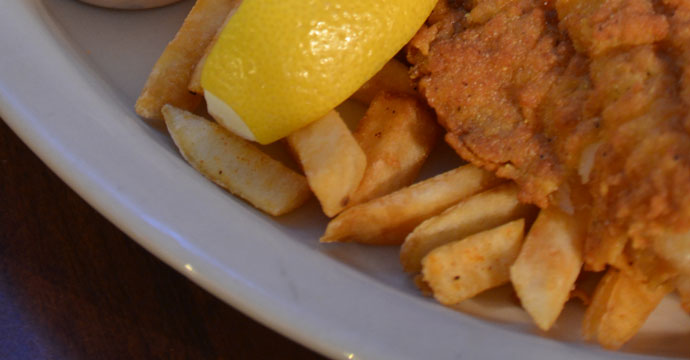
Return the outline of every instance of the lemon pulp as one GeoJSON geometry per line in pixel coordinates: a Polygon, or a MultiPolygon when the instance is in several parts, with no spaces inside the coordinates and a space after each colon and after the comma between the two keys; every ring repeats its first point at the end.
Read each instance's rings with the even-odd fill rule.
{"type": "Polygon", "coordinates": [[[241,136],[264,144],[272,142],[313,121],[318,119],[346,99],[374,74],[407,43],[424,22],[435,5],[436,0],[244,0],[232,18],[228,21],[207,59],[202,72],[202,85],[205,91],[210,113],[223,125],[241,136]]]}

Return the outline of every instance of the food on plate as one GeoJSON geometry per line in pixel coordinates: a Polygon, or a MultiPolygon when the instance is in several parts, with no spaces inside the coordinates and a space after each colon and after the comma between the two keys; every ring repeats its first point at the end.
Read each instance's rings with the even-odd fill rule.
{"type": "Polygon", "coordinates": [[[686,0],[573,0],[391,1],[314,2],[247,0],[234,12],[239,0],[198,0],[179,31],[156,64],[135,107],[144,118],[159,118],[162,109],[168,129],[184,158],[207,177],[269,214],[279,215],[295,209],[314,193],[329,221],[321,242],[355,242],[372,245],[400,245],[400,262],[422,292],[450,306],[497,286],[511,283],[522,306],[541,330],[551,329],[571,296],[585,299],[584,336],[614,350],[632,338],[663,297],[675,288],[686,311],[690,312],[690,30],[690,3],[686,0]],[[445,140],[468,164],[416,183],[417,175],[432,150],[440,127],[446,130],[445,140]],[[301,166],[306,178],[265,154],[257,146],[227,130],[264,144],[286,136],[287,147],[301,166]],[[369,107],[352,132],[334,109],[348,97],[369,107]],[[582,272],[604,272],[591,297],[577,284],[582,272]],[[196,110],[201,97],[218,124],[181,109],[196,110]],[[407,41],[405,52],[395,55],[407,41]]]}
{"type": "Polygon", "coordinates": [[[187,88],[191,93],[198,95],[203,95],[203,88],[201,83],[201,79],[203,71],[204,66],[207,58],[210,52],[217,41],[224,27],[230,19],[234,14],[237,8],[237,7],[231,9],[229,13],[227,14],[223,24],[218,27],[213,37],[204,50],[202,55],[192,71],[187,88]]]}
{"type": "MultiPolygon", "coordinates": [[[[655,295],[670,284],[689,260],[686,244],[690,224],[690,97],[689,84],[690,5],[687,1],[615,0],[505,0],[499,1],[465,2],[441,1],[428,20],[408,46],[408,57],[419,89],[446,130],[446,141],[465,159],[504,178],[513,179],[520,187],[519,200],[547,208],[557,208],[583,221],[584,240],[583,255],[585,271],[620,271],[615,284],[644,283],[649,289],[628,292],[643,302],[647,290],[655,295]]],[[[615,298],[610,302],[613,316],[604,318],[603,326],[624,326],[617,317],[619,302],[615,298]]],[[[620,336],[613,342],[599,334],[598,339],[606,347],[618,346],[629,337],[620,336]]],[[[650,311],[639,311],[636,316],[645,317],[650,311]]],[[[630,336],[638,327],[629,327],[630,336]]],[[[649,300],[651,309],[657,303],[649,300]]]]}
{"type": "Polygon", "coordinates": [[[367,166],[367,159],[365,154],[342,119],[336,111],[332,110],[324,117],[292,133],[287,137],[287,141],[303,169],[310,187],[319,201],[323,211],[328,217],[333,217],[349,205],[351,198],[361,181],[367,166]]]}
{"type": "MultiPolygon", "coordinates": [[[[552,205],[590,214],[585,249],[585,262],[588,269],[601,271],[606,264],[614,262],[630,238],[639,247],[655,238],[661,229],[682,229],[690,226],[690,137],[683,125],[687,107],[682,96],[685,86],[676,80],[674,67],[683,72],[682,49],[671,46],[678,37],[687,36],[680,26],[670,26],[681,12],[669,17],[655,9],[651,1],[555,1],[555,10],[539,1],[515,0],[496,8],[491,17],[482,22],[466,23],[464,8],[445,8],[445,13],[434,18],[411,43],[410,59],[415,63],[414,72],[422,92],[448,132],[446,139],[463,157],[479,166],[496,171],[499,176],[512,178],[521,186],[520,199],[544,207],[552,205]]],[[[666,3],[670,12],[682,4],[666,3]]]]}
{"type": "Polygon", "coordinates": [[[412,273],[420,273],[422,260],[430,251],[440,246],[501,225],[520,218],[532,220],[537,209],[533,206],[519,202],[517,198],[518,187],[512,183],[507,183],[466,198],[438,215],[427,219],[414,229],[405,239],[400,251],[400,261],[405,271],[412,273]]]}
{"type": "Polygon", "coordinates": [[[366,155],[366,171],[351,199],[351,204],[361,203],[390,193],[410,184],[416,179],[422,166],[434,147],[439,133],[439,129],[432,114],[426,106],[417,97],[381,91],[372,101],[364,117],[359,120],[354,136],[366,155]]]}
{"type": "Polygon", "coordinates": [[[681,273],[676,280],[676,289],[680,297],[682,307],[686,312],[690,314],[690,276],[684,273],[681,273]]]}
{"type": "Polygon", "coordinates": [[[625,273],[614,268],[610,268],[598,284],[593,297],[592,302],[586,311],[583,326],[583,332],[586,339],[596,338],[601,345],[610,349],[618,349],[636,333],[649,315],[656,307],[665,295],[673,289],[667,284],[657,285],[649,284],[629,276],[625,273]]]}
{"type": "Polygon", "coordinates": [[[201,84],[201,76],[204,64],[209,52],[213,45],[214,41],[212,40],[199,61],[195,66],[190,78],[187,89],[191,93],[198,95],[203,95],[203,88],[201,84]]]}
{"type": "Polygon", "coordinates": [[[219,123],[242,137],[264,144],[271,143],[320,118],[344,101],[388,62],[409,40],[423,23],[435,4],[435,0],[377,0],[374,6],[369,0],[335,0],[314,2],[298,0],[245,0],[223,29],[204,64],[201,81],[209,112],[219,123]]]}
{"type": "Polygon", "coordinates": [[[519,219],[486,231],[475,234],[438,247],[425,256],[422,262],[422,269],[423,281],[430,287],[435,299],[446,305],[453,305],[491,288],[507,283],[510,279],[509,272],[510,267],[515,260],[522,244],[525,219],[519,219]]]}
{"type": "Polygon", "coordinates": [[[137,101],[135,107],[137,114],[145,118],[158,120],[162,119],[161,110],[165,104],[169,104],[185,110],[195,110],[201,100],[200,96],[190,93],[187,88],[194,68],[204,53],[205,48],[209,44],[217,30],[223,23],[227,15],[239,5],[242,0],[198,0],[190,11],[175,37],[167,46],[155,64],[137,101]]]}
{"type": "Polygon", "coordinates": [[[321,242],[356,242],[375,245],[400,245],[406,236],[420,223],[426,219],[439,213],[461,200],[467,197],[496,185],[501,181],[488,172],[471,165],[466,165],[404,188],[392,193],[349,208],[330,221],[324,234],[321,238],[321,242]]]}
{"type": "Polygon", "coordinates": [[[265,212],[276,216],[284,214],[302,205],[310,196],[308,184],[303,176],[294,172],[279,162],[266,155],[249,142],[229,132],[215,123],[170,105],[165,105],[162,110],[169,133],[185,159],[207,178],[265,212]]]}
{"type": "Polygon", "coordinates": [[[536,325],[543,330],[548,330],[557,319],[570,295],[582,267],[582,256],[584,237],[584,227],[578,222],[576,218],[554,208],[550,208],[541,211],[528,233],[515,263],[511,266],[510,275],[511,282],[523,307],[532,317],[536,325]]]}

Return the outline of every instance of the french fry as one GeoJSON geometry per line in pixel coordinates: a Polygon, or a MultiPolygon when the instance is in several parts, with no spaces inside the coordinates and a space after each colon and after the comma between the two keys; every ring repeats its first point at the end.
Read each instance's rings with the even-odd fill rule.
{"type": "Polygon", "coordinates": [[[531,228],[527,236],[517,259],[510,270],[511,281],[524,309],[529,313],[539,328],[547,331],[557,319],[570,295],[572,289],[582,267],[582,250],[584,239],[584,226],[578,222],[575,218],[556,209],[549,208],[541,211],[537,219],[531,228]]]}
{"type": "Polygon", "coordinates": [[[432,296],[433,294],[431,289],[428,285],[424,280],[422,274],[418,274],[413,277],[413,282],[424,296],[432,296]]]}
{"type": "Polygon", "coordinates": [[[637,280],[614,268],[610,268],[598,284],[593,297],[591,305],[586,309],[583,325],[584,337],[588,340],[596,338],[600,345],[608,349],[614,350],[619,348],[626,342],[635,335],[646,319],[667,293],[671,290],[671,286],[663,285],[651,287],[637,280]]]}
{"type": "Polygon", "coordinates": [[[225,20],[228,13],[237,7],[242,0],[197,0],[175,37],[167,46],[155,64],[137,101],[135,107],[137,114],[148,119],[162,119],[161,109],[166,103],[182,109],[193,110],[199,103],[202,97],[188,92],[188,84],[193,71],[213,37],[225,20]]]}
{"type": "Polygon", "coordinates": [[[168,130],[183,156],[192,166],[212,181],[267,213],[276,216],[284,214],[300,206],[311,196],[306,179],[265,154],[247,141],[234,135],[215,123],[170,105],[165,105],[162,110],[168,130]]]}
{"type": "Polygon", "coordinates": [[[201,83],[201,78],[204,64],[208,55],[212,49],[226,24],[234,14],[237,8],[235,7],[228,13],[223,23],[216,31],[212,39],[206,47],[203,52],[203,54],[198,62],[194,67],[189,81],[188,88],[189,91],[195,94],[203,94],[203,89],[201,83]]]}
{"type": "Polygon", "coordinates": [[[472,297],[486,290],[509,282],[509,269],[515,260],[522,244],[525,222],[523,218],[500,226],[439,247],[431,251],[422,261],[422,273],[424,281],[431,288],[435,299],[445,305],[453,305],[472,297]]]}
{"type": "Polygon", "coordinates": [[[518,201],[517,197],[518,189],[514,183],[508,183],[472,196],[449,208],[439,215],[426,220],[414,229],[406,238],[401,248],[400,255],[400,260],[405,272],[416,273],[421,271],[421,262],[424,256],[435,248],[479,232],[487,230],[519,218],[533,218],[536,208],[518,201]]]}
{"type": "Polygon", "coordinates": [[[209,53],[214,45],[218,35],[217,33],[213,40],[207,47],[203,55],[197,64],[194,68],[192,72],[188,86],[188,90],[192,93],[198,95],[203,95],[203,88],[201,84],[201,80],[203,69],[204,64],[209,53]]]}
{"type": "Polygon", "coordinates": [[[683,309],[686,313],[690,314],[690,275],[684,274],[680,274],[676,280],[676,289],[680,297],[681,305],[683,309]]]}
{"type": "Polygon", "coordinates": [[[435,145],[439,130],[434,118],[429,109],[415,97],[382,92],[374,99],[365,115],[360,121],[354,135],[367,157],[367,166],[362,180],[352,198],[352,204],[364,202],[397,190],[412,183],[417,176],[421,167],[435,145]]]}
{"type": "Polygon", "coordinates": [[[471,165],[466,165],[436,176],[379,198],[348,208],[328,224],[325,234],[320,238],[321,242],[344,242],[349,241],[377,245],[399,245],[410,232],[422,221],[441,212],[450,206],[467,197],[499,184],[502,180],[498,179],[491,173],[471,165]]]}
{"type": "Polygon", "coordinates": [[[324,117],[294,132],[287,137],[288,143],[298,159],[304,170],[310,187],[319,201],[325,214],[330,217],[335,216],[349,204],[352,194],[361,182],[367,163],[366,156],[348,128],[336,111],[332,111],[324,117]]]}
{"type": "Polygon", "coordinates": [[[418,96],[409,75],[407,66],[393,58],[375,75],[358,89],[351,97],[356,100],[368,104],[382,91],[418,96]]]}

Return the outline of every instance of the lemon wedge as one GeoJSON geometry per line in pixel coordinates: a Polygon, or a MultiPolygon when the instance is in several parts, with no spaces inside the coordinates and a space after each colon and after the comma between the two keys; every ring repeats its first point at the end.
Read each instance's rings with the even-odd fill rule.
{"type": "Polygon", "coordinates": [[[223,126],[243,137],[264,144],[271,143],[320,118],[346,99],[379,70],[411,39],[429,15],[437,0],[245,0],[225,26],[204,65],[201,80],[210,114],[223,126]]]}

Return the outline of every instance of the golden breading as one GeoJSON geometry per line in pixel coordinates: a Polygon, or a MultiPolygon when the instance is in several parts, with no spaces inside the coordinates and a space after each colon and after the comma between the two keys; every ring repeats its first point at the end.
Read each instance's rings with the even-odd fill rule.
{"type": "MultiPolygon", "coordinates": [[[[555,25],[548,22],[546,9],[529,0],[517,0],[509,3],[491,19],[480,25],[471,27],[459,33],[440,31],[430,45],[427,58],[419,59],[418,53],[424,53],[429,35],[423,31],[417,35],[424,39],[413,39],[410,60],[418,64],[412,74],[419,77],[419,89],[436,112],[440,123],[448,130],[447,140],[463,158],[487,169],[496,171],[499,176],[515,179],[521,187],[520,199],[545,207],[548,203],[548,195],[556,190],[560,182],[561,173],[557,159],[549,148],[549,139],[541,134],[537,116],[537,108],[560,71],[564,68],[571,52],[555,25]]],[[[456,27],[462,29],[463,20],[459,20],[456,27]]],[[[456,14],[451,11],[447,17],[455,18],[456,14]]]]}
{"type": "Polygon", "coordinates": [[[520,199],[545,207],[553,205],[589,216],[584,256],[586,269],[601,271],[609,264],[617,264],[631,239],[635,247],[643,250],[669,233],[690,230],[690,46],[690,0],[672,0],[656,3],[648,0],[557,0],[547,3],[528,0],[513,0],[507,3],[492,1],[454,10],[447,4],[441,7],[443,16],[431,19],[411,43],[408,53],[419,88],[447,131],[446,140],[466,160],[517,182],[520,187],[520,199]],[[471,21],[457,14],[481,12],[480,6],[488,6],[489,19],[471,21]]]}

